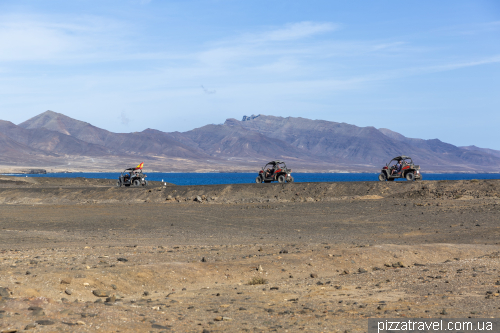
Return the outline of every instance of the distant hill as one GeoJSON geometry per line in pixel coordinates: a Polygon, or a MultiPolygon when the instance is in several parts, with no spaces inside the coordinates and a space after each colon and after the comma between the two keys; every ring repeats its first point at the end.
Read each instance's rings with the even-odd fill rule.
{"type": "Polygon", "coordinates": [[[359,127],[349,124],[290,117],[286,118],[261,115],[250,120],[240,121],[233,119],[228,119],[224,125],[231,126],[240,126],[250,130],[258,132],[269,137],[285,141],[293,146],[312,154],[316,157],[334,164],[340,164],[357,166],[362,165],[378,167],[389,161],[393,157],[400,155],[409,155],[424,169],[438,171],[469,171],[481,169],[485,171],[485,165],[496,167],[499,157],[492,152],[477,150],[464,149],[443,142],[437,139],[427,140],[407,138],[401,134],[387,129],[377,129],[373,127],[359,127]]]}
{"type": "Polygon", "coordinates": [[[469,146],[459,147],[463,150],[481,152],[486,153],[486,154],[495,156],[500,158],[500,151],[495,150],[491,149],[484,148],[480,148],[473,145],[469,146]]]}
{"type": "Polygon", "coordinates": [[[6,121],[0,121],[0,132],[15,141],[31,148],[40,153],[76,155],[80,155],[103,156],[107,155],[111,152],[104,147],[80,140],[71,136],[43,128],[26,129],[22,127],[6,121]]]}
{"type": "Polygon", "coordinates": [[[165,171],[172,170],[195,171],[206,170],[237,171],[254,170],[269,160],[282,159],[298,171],[327,171],[378,172],[392,157],[409,154],[424,171],[445,172],[500,172],[500,151],[472,146],[466,147],[457,147],[437,139],[431,140],[408,138],[401,134],[384,128],[360,127],[350,124],[290,117],[286,118],[262,115],[246,117],[242,120],[228,119],[221,125],[208,125],[185,132],[168,133],[152,129],[131,133],[114,133],[52,111],[46,111],[18,125],[5,121],[0,121],[0,143],[5,147],[0,162],[4,164],[38,167],[60,163],[81,167],[90,161],[98,160],[102,168],[120,168],[126,163],[132,163],[144,159],[158,170],[165,171]]]}
{"type": "MultiPolygon", "coordinates": [[[[173,157],[191,158],[193,159],[206,157],[206,154],[183,144],[174,139],[169,133],[148,129],[142,132],[128,133],[114,133],[94,126],[88,123],[73,119],[62,114],[51,111],[47,111],[20,124],[19,127],[29,130],[36,130],[43,129],[60,133],[69,137],[77,139],[81,142],[94,144],[106,150],[108,154],[121,155],[167,155],[173,157]]],[[[87,154],[93,156],[97,156],[94,152],[87,154]]]]}

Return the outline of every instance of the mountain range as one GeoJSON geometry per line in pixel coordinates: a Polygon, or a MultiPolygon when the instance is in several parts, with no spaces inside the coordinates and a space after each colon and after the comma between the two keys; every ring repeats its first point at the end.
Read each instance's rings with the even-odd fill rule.
{"type": "Polygon", "coordinates": [[[288,166],[298,171],[361,172],[376,172],[392,158],[399,155],[411,156],[424,172],[500,172],[500,151],[472,146],[458,147],[436,139],[430,140],[408,138],[401,134],[385,128],[363,127],[342,123],[293,117],[280,117],[261,115],[245,117],[240,121],[232,118],[219,125],[208,125],[185,132],[164,132],[152,129],[131,133],[114,133],[52,111],[46,111],[18,125],[0,119],[0,142],[3,148],[0,161],[3,170],[18,167],[42,167],[52,171],[119,170],[145,160],[145,166],[156,171],[254,171],[269,161],[277,159],[286,161],[288,166]]]}

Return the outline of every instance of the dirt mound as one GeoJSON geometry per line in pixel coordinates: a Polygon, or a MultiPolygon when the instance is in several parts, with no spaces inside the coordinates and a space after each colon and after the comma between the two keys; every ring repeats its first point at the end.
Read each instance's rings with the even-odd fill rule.
{"type": "MultiPolygon", "coordinates": [[[[0,176],[0,187],[20,187],[24,186],[35,187],[110,187],[116,186],[117,179],[102,179],[78,177],[59,178],[53,177],[26,177],[4,176],[0,176]]],[[[148,185],[155,187],[165,184],[169,186],[175,186],[174,184],[155,181],[149,181],[148,185]]]]}
{"type": "Polygon", "coordinates": [[[2,177],[0,189],[0,203],[15,204],[100,203],[158,202],[175,203],[185,202],[190,203],[241,203],[308,202],[346,200],[375,200],[385,198],[391,198],[396,200],[437,199],[454,199],[465,200],[473,198],[498,198],[500,194],[500,180],[441,181],[405,182],[362,182],[263,184],[244,184],[177,186],[167,183],[167,187],[162,182],[150,182],[148,187],[116,187],[116,180],[77,178],[56,178],[42,177],[38,178],[2,177]]]}
{"type": "Polygon", "coordinates": [[[469,196],[474,198],[493,197],[500,197],[500,180],[474,180],[470,181],[435,181],[413,182],[353,182],[319,183],[264,184],[241,184],[221,185],[165,187],[164,192],[168,202],[200,202],[213,203],[217,202],[230,203],[255,203],[278,202],[305,202],[347,200],[364,200],[388,198],[399,199],[427,199],[431,198],[464,199],[469,196]]]}

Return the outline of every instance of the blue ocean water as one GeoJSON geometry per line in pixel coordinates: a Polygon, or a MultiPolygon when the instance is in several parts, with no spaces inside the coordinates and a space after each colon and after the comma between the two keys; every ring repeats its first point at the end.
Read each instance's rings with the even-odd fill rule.
{"type": "MultiPolygon", "coordinates": [[[[148,180],[155,181],[162,181],[179,185],[201,185],[224,184],[254,183],[257,173],[149,173],[145,172],[148,180]]],[[[296,182],[340,182],[363,181],[378,181],[378,173],[292,173],[296,182]]],[[[423,180],[459,180],[482,179],[500,179],[500,174],[466,174],[460,173],[434,174],[427,174],[423,173],[423,180]]],[[[44,177],[75,178],[75,177],[105,179],[118,179],[119,173],[49,173],[51,174],[33,175],[14,175],[24,177],[44,177]]]]}

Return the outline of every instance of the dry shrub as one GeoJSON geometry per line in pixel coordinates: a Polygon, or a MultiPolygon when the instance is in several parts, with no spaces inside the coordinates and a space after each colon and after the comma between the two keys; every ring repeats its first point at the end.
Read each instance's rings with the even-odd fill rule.
{"type": "Polygon", "coordinates": [[[267,280],[262,277],[256,276],[255,275],[248,283],[248,285],[259,285],[266,284],[267,282],[267,280]]]}

